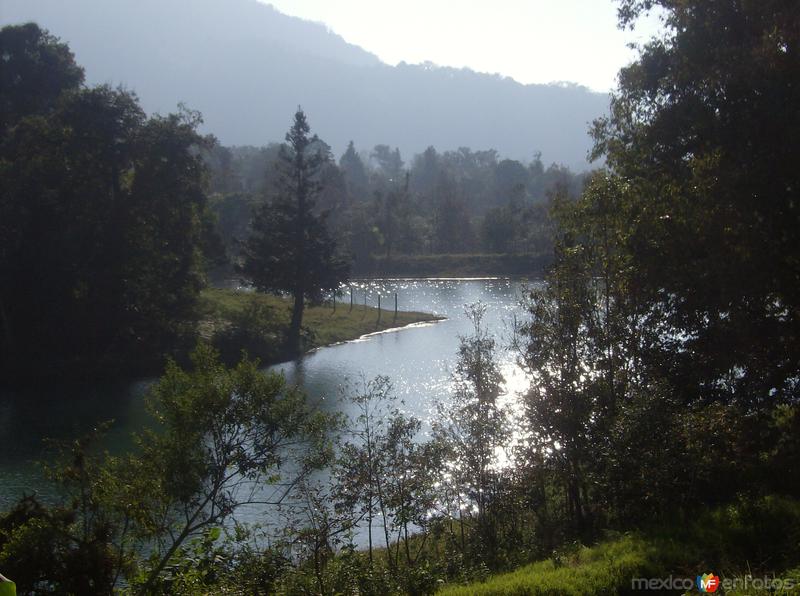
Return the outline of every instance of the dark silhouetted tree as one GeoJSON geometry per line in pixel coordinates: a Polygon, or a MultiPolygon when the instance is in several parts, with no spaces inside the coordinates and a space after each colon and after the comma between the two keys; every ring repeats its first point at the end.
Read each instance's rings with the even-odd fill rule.
{"type": "Polygon", "coordinates": [[[0,132],[24,116],[43,113],[53,108],[56,99],[66,90],[75,90],[84,83],[84,70],[75,63],[73,55],[68,46],[32,22],[18,26],[9,26],[0,30],[0,50],[2,54],[2,65],[0,72],[0,132]]]}
{"type": "Polygon", "coordinates": [[[631,25],[637,16],[655,6],[664,10],[666,37],[645,45],[638,60],[621,71],[619,89],[613,96],[610,116],[595,123],[596,156],[605,155],[608,165],[637,189],[631,208],[630,248],[635,258],[636,285],[652,291],[651,297],[672,309],[676,334],[689,338],[682,347],[688,352],[683,373],[700,378],[703,394],[712,399],[729,400],[727,387],[738,387],[757,403],[775,394],[797,398],[800,355],[800,291],[798,261],[800,237],[800,112],[797,108],[800,71],[800,12],[795,4],[774,0],[754,3],[719,0],[666,1],[623,0],[620,11],[622,25],[631,25]]]}
{"type": "Polygon", "coordinates": [[[207,226],[204,186],[205,169],[197,150],[205,142],[196,132],[200,115],[184,111],[180,114],[147,119],[133,94],[104,86],[87,89],[76,86],[82,76],[65,47],[33,26],[4,28],[3,37],[36,34],[27,44],[3,45],[5,63],[15,65],[15,90],[43,89],[34,114],[19,114],[25,107],[16,100],[15,117],[22,116],[3,130],[0,152],[0,308],[0,364],[22,375],[46,343],[53,372],[120,364],[150,357],[172,348],[177,337],[193,333],[194,304],[202,282],[203,267],[202,252],[207,226]],[[53,62],[61,74],[46,75],[53,62]],[[30,54],[50,58],[32,61],[30,54]],[[55,98],[58,87],[65,91],[55,98]]]}
{"type": "Polygon", "coordinates": [[[287,348],[293,352],[300,351],[300,336],[305,300],[318,301],[328,292],[336,291],[348,275],[348,264],[337,256],[337,247],[326,226],[325,216],[315,213],[315,200],[322,187],[321,178],[322,170],[329,159],[326,147],[316,136],[311,136],[305,113],[298,107],[293,124],[279,153],[277,194],[256,213],[252,225],[253,232],[243,246],[244,263],[241,269],[259,291],[291,294],[293,301],[291,321],[287,334],[287,348]]]}

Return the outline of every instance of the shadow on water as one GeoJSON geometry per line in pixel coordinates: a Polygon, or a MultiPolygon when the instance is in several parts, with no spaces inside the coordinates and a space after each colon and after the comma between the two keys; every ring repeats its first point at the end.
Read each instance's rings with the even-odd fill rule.
{"type": "Polygon", "coordinates": [[[50,442],[69,442],[90,432],[98,424],[112,419],[114,423],[105,438],[104,447],[113,453],[123,453],[132,446],[130,431],[144,427],[147,420],[143,397],[152,380],[143,380],[132,383],[102,384],[89,387],[67,387],[27,392],[0,392],[0,508],[5,507],[24,494],[36,493],[46,501],[53,497],[53,488],[44,480],[39,462],[51,458],[54,449],[50,442]]]}

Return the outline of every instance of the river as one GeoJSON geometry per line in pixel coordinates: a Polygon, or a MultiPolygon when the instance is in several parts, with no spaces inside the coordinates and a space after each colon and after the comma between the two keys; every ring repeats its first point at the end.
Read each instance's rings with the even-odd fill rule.
{"type": "MultiPolygon", "coordinates": [[[[355,281],[356,295],[361,302],[366,291],[368,304],[376,304],[378,292],[385,297],[398,293],[400,309],[428,312],[447,317],[443,321],[372,335],[358,340],[319,349],[296,360],[268,367],[285,373],[288,381],[302,386],[311,399],[327,410],[340,411],[348,406],[339,400],[341,387],[380,375],[390,376],[396,394],[404,403],[403,409],[427,422],[431,420],[437,401],[448,399],[460,336],[470,334],[471,325],[464,312],[465,305],[481,301],[487,306],[484,321],[497,340],[499,358],[506,383],[507,398],[511,399],[526,386],[525,378],[516,364],[516,353],[508,348],[513,337],[515,321],[524,320],[524,310],[520,303],[526,285],[517,279],[446,279],[404,280],[355,281]]],[[[76,392],[56,389],[34,395],[0,395],[0,510],[6,508],[24,493],[36,493],[46,500],[53,498],[53,488],[43,477],[37,461],[48,456],[44,439],[68,440],[80,436],[98,423],[111,418],[115,421],[105,441],[109,451],[120,453],[130,446],[129,432],[141,429],[147,420],[143,398],[152,379],[144,379],[137,382],[98,386],[76,392]]]]}

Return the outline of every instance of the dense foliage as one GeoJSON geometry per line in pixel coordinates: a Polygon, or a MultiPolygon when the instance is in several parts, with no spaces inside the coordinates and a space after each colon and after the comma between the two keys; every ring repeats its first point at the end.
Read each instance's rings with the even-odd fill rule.
{"type": "Polygon", "coordinates": [[[782,2],[622,2],[623,25],[655,4],[665,10],[666,35],[645,45],[637,62],[622,70],[610,117],[595,123],[596,153],[605,156],[610,170],[594,176],[577,202],[558,205],[557,259],[547,287],[532,294],[525,362],[534,379],[525,406],[534,454],[525,462],[531,479],[547,475],[565,495],[543,496],[549,513],[559,510],[569,532],[586,537],[602,527],[673,518],[744,495],[798,494],[797,421],[799,367],[797,325],[797,170],[792,165],[800,156],[796,96],[800,73],[798,14],[782,2]]]}
{"type": "MultiPolygon", "coordinates": [[[[799,304],[797,246],[800,217],[798,160],[800,49],[800,16],[791,2],[684,2],[654,2],[666,9],[670,36],[644,46],[639,61],[620,72],[620,87],[612,102],[612,115],[596,125],[597,152],[604,152],[613,172],[632,187],[619,207],[630,222],[625,228],[624,248],[633,258],[632,282],[653,303],[670,306],[668,323],[676,334],[686,335],[684,363],[677,363],[674,373],[697,381],[700,397],[715,400],[739,398],[752,404],[797,397],[799,304]]],[[[622,2],[623,23],[628,23],[651,3],[622,2]]]]}
{"type": "Polygon", "coordinates": [[[192,309],[203,279],[201,252],[210,233],[203,186],[205,167],[198,152],[204,141],[196,132],[199,116],[190,112],[147,118],[130,92],[105,86],[89,88],[82,85],[82,73],[63,44],[34,25],[3,28],[0,39],[4,54],[3,73],[16,83],[3,87],[4,123],[0,145],[0,227],[3,239],[0,251],[0,362],[4,371],[23,373],[27,365],[37,361],[45,344],[52,369],[64,375],[72,365],[80,369],[91,362],[96,370],[135,358],[151,358],[191,331],[192,309]],[[30,101],[31,85],[42,93],[30,101]]]}
{"type": "Polygon", "coordinates": [[[290,500],[292,488],[325,460],[328,452],[325,436],[327,417],[308,408],[303,394],[287,385],[281,374],[263,375],[255,361],[244,360],[230,370],[219,363],[216,352],[202,345],[193,354],[191,372],[172,364],[149,394],[148,408],[152,426],[135,437],[136,449],[121,457],[98,455],[90,436],[65,447],[61,461],[49,472],[65,494],[64,504],[49,508],[28,496],[0,519],[0,565],[17,583],[21,593],[108,594],[123,576],[134,593],[168,593],[182,582],[174,577],[182,571],[195,572],[183,564],[210,535],[212,545],[220,534],[220,528],[242,507],[256,503],[277,505],[290,500]]]}

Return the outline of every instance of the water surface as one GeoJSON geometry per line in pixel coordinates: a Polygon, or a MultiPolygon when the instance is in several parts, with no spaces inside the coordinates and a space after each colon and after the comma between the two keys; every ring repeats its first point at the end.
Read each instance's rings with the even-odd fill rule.
{"type": "MultiPolygon", "coordinates": [[[[368,336],[362,339],[317,350],[297,360],[269,367],[284,373],[290,382],[300,384],[318,406],[330,411],[341,411],[350,406],[340,400],[341,386],[355,386],[378,375],[388,375],[391,379],[396,393],[404,402],[403,410],[422,419],[427,425],[435,411],[436,401],[448,399],[459,337],[471,333],[471,324],[464,312],[465,305],[481,301],[486,305],[485,323],[498,341],[498,353],[510,396],[525,387],[525,381],[517,366],[515,353],[507,348],[513,337],[515,321],[522,321],[524,314],[520,305],[524,284],[518,280],[500,279],[443,280],[374,280],[354,283],[356,309],[363,305],[365,293],[368,305],[376,305],[378,293],[382,295],[382,305],[393,307],[394,294],[398,293],[399,309],[428,312],[446,317],[442,322],[368,336]]],[[[5,508],[24,493],[36,492],[45,499],[53,498],[52,488],[43,478],[36,461],[47,456],[43,439],[69,440],[80,436],[102,421],[115,419],[105,445],[113,452],[121,452],[130,447],[129,433],[141,428],[147,420],[143,397],[152,379],[131,383],[99,386],[79,391],[54,389],[39,395],[0,395],[0,509],[5,508]]]]}

